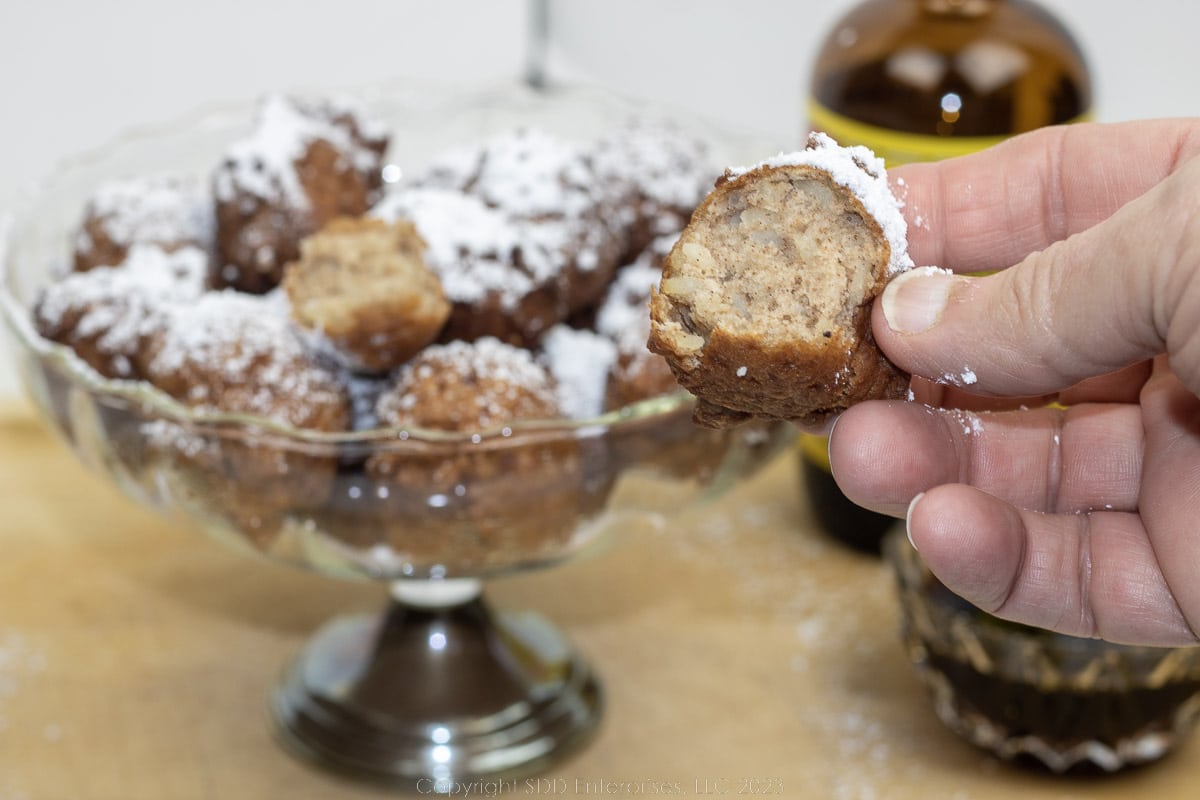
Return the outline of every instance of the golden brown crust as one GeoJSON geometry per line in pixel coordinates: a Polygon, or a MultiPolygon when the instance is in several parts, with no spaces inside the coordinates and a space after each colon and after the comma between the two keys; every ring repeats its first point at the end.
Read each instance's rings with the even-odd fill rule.
{"type": "Polygon", "coordinates": [[[904,396],[909,378],[887,361],[876,346],[870,331],[870,303],[886,282],[890,248],[879,225],[851,192],[833,181],[825,171],[806,166],[759,167],[718,185],[700,206],[665,262],[661,289],[652,293],[650,349],[666,357],[680,384],[700,398],[696,422],[712,426],[732,425],[753,417],[787,419],[814,427],[855,403],[866,399],[904,396]]]}

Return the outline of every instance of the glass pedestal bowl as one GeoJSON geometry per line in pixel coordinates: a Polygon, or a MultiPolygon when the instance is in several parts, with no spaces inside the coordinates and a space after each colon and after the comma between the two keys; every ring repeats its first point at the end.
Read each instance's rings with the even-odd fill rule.
{"type": "MultiPolygon", "coordinates": [[[[594,672],[558,631],[535,616],[495,614],[481,594],[488,576],[546,566],[570,557],[630,516],[661,513],[715,493],[759,467],[793,440],[786,424],[716,432],[691,423],[692,399],[684,393],[654,398],[594,419],[529,422],[463,434],[411,429],[332,434],[291,429],[257,417],[197,414],[145,383],[104,380],[66,349],[40,338],[31,327],[29,309],[54,270],[63,266],[87,196],[105,180],[163,173],[206,175],[224,148],[250,125],[249,105],[206,111],[172,126],[140,132],[68,162],[24,201],[0,236],[4,277],[0,302],[15,343],[20,372],[34,403],[84,462],[138,500],[238,547],[332,576],[377,580],[391,591],[380,614],[333,620],[310,640],[272,692],[272,715],[284,742],[323,765],[436,791],[469,779],[508,777],[536,772],[587,740],[601,714],[603,693],[594,672]],[[383,461],[389,469],[373,472],[366,465],[383,461]]],[[[400,86],[356,92],[370,111],[394,127],[393,150],[404,153],[403,169],[454,143],[469,143],[518,125],[534,125],[564,136],[591,136],[622,117],[645,116],[645,110],[607,95],[583,90],[538,94],[514,87],[467,93],[400,86]]],[[[727,164],[753,160],[755,153],[723,150],[718,142],[713,153],[727,164]]]]}

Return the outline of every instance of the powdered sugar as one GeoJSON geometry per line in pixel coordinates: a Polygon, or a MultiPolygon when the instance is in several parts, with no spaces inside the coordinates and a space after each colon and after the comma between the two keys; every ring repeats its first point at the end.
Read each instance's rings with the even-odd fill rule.
{"type": "Polygon", "coordinates": [[[399,186],[373,209],[371,215],[387,220],[410,219],[429,246],[427,257],[452,302],[475,304],[494,294],[503,310],[512,312],[529,293],[558,279],[570,265],[584,273],[599,268],[608,233],[599,217],[594,176],[580,149],[538,131],[524,130],[496,137],[475,148],[453,150],[435,160],[412,184],[399,186]]]}
{"type": "MultiPolygon", "coordinates": [[[[605,194],[583,148],[535,129],[520,129],[493,137],[472,149],[457,148],[437,158],[412,181],[415,186],[459,192],[477,199],[482,205],[499,213],[517,236],[513,247],[499,255],[513,260],[538,286],[554,279],[570,266],[584,273],[601,266],[601,254],[612,237],[599,213],[605,194]]],[[[448,240],[457,247],[464,232],[460,228],[459,235],[448,240]]]]}
{"type": "MultiPolygon", "coordinates": [[[[211,198],[206,190],[196,181],[180,177],[164,175],[106,182],[95,191],[89,202],[87,216],[96,222],[111,242],[128,247],[136,243],[151,243],[167,245],[190,243],[206,246],[214,237],[215,221],[211,198]]],[[[84,250],[92,245],[85,229],[77,246],[84,250]]]]}
{"type": "Polygon", "coordinates": [[[632,352],[645,349],[650,327],[648,305],[651,289],[658,286],[661,279],[661,266],[662,260],[677,240],[678,233],[657,238],[634,262],[618,271],[597,313],[595,327],[598,332],[616,342],[621,352],[632,352]]]}
{"type": "Polygon", "coordinates": [[[662,125],[650,125],[635,121],[598,143],[591,160],[600,178],[621,185],[631,186],[646,199],[663,207],[689,210],[698,204],[719,174],[719,170],[709,163],[707,147],[703,141],[687,137],[673,127],[662,125]]]}
{"type": "Polygon", "coordinates": [[[531,352],[514,346],[508,345],[493,337],[483,337],[471,343],[459,341],[428,348],[425,352],[428,359],[435,359],[462,374],[491,377],[509,384],[529,387],[534,390],[548,389],[550,385],[547,374],[535,361],[531,352]]]}
{"type": "Polygon", "coordinates": [[[293,329],[285,305],[276,294],[257,296],[227,290],[207,293],[192,303],[172,309],[165,331],[147,369],[155,381],[185,378],[186,396],[181,398],[193,407],[207,411],[230,411],[255,414],[291,425],[304,426],[312,410],[327,405],[337,405],[344,401],[335,374],[311,361],[293,329]]]}
{"type": "Polygon", "coordinates": [[[943,413],[951,420],[959,426],[963,434],[969,436],[983,433],[984,427],[980,414],[962,409],[943,409],[943,413]]]}
{"type": "Polygon", "coordinates": [[[978,382],[978,376],[972,369],[964,367],[959,373],[945,372],[939,377],[939,382],[959,387],[969,386],[978,382]]]}
{"type": "Polygon", "coordinates": [[[271,353],[277,344],[285,354],[295,354],[299,345],[288,346],[291,339],[286,318],[271,312],[267,302],[260,297],[227,290],[207,294],[189,307],[176,311],[163,345],[156,354],[152,363],[157,371],[171,371],[181,369],[188,361],[225,372],[234,379],[243,374],[259,353],[271,353]],[[237,354],[224,353],[224,345],[238,345],[241,352],[237,354]],[[250,333],[258,334],[252,337],[244,336],[250,333]]]}
{"type": "Polygon", "coordinates": [[[483,337],[473,342],[457,341],[427,347],[419,356],[397,370],[394,388],[380,395],[376,408],[379,420],[392,424],[399,419],[407,419],[423,398],[415,390],[417,385],[440,374],[452,376],[477,389],[474,399],[476,406],[468,416],[467,409],[453,409],[477,422],[470,427],[485,427],[505,421],[511,417],[511,409],[505,406],[505,402],[515,400],[517,391],[544,399],[544,406],[553,408],[557,405],[553,380],[548,371],[537,362],[530,351],[504,343],[493,337],[483,337]]]}
{"type": "Polygon", "coordinates": [[[560,409],[568,418],[585,419],[597,416],[603,412],[608,374],[617,357],[617,349],[613,341],[593,331],[575,329],[561,323],[551,329],[542,341],[542,359],[557,382],[556,393],[560,409]]]}
{"type": "Polygon", "coordinates": [[[620,269],[597,314],[596,330],[614,341],[624,343],[626,339],[638,340],[644,343],[649,331],[649,319],[647,305],[652,287],[656,287],[661,279],[661,270],[640,259],[635,263],[620,269]]]}
{"type": "Polygon", "coordinates": [[[486,202],[506,209],[515,215],[533,218],[544,215],[576,215],[590,211],[595,202],[589,187],[594,179],[581,150],[576,146],[534,129],[523,129],[506,136],[496,137],[488,143],[474,189],[486,202]]]}
{"type": "Polygon", "coordinates": [[[724,175],[728,181],[754,170],[806,165],[827,172],[833,180],[853,193],[871,216],[877,220],[889,244],[891,253],[887,274],[892,275],[912,267],[913,262],[907,251],[907,224],[901,212],[902,204],[892,192],[888,184],[884,161],[867,148],[862,146],[842,147],[827,135],[818,132],[810,135],[807,149],[790,153],[781,153],[752,166],[728,168],[724,175]]]}
{"type": "MultiPolygon", "coordinates": [[[[29,681],[45,671],[47,664],[46,656],[41,646],[30,636],[21,630],[13,628],[0,629],[0,734],[8,727],[8,721],[3,713],[9,700],[15,697],[29,681]]],[[[53,725],[47,725],[44,732],[48,734],[53,725]]]]}
{"type": "Polygon", "coordinates": [[[951,270],[943,267],[931,266],[922,266],[913,268],[909,271],[911,275],[919,276],[948,275],[953,276],[955,273],[951,270]]]}
{"type": "Polygon", "coordinates": [[[375,410],[378,399],[387,386],[386,380],[354,373],[346,373],[345,380],[351,406],[351,428],[356,431],[371,430],[380,426],[375,410]]]}
{"type": "Polygon", "coordinates": [[[280,94],[271,94],[264,97],[259,106],[255,127],[250,136],[234,144],[227,152],[225,161],[214,177],[214,192],[221,202],[232,202],[241,192],[272,202],[282,202],[291,208],[306,209],[309,203],[295,166],[305,155],[311,144],[318,140],[325,140],[348,157],[355,168],[362,170],[371,169],[378,159],[377,154],[360,142],[352,133],[350,127],[334,120],[350,120],[357,130],[370,136],[382,132],[378,126],[360,117],[356,108],[328,104],[314,108],[308,108],[280,94]]]}
{"type": "Polygon", "coordinates": [[[47,287],[36,309],[39,330],[55,339],[68,334],[71,339],[91,339],[100,353],[115,356],[114,365],[117,377],[131,377],[133,370],[129,360],[136,355],[145,338],[160,327],[166,314],[176,305],[193,301],[204,292],[208,256],[194,248],[183,248],[170,254],[150,245],[135,245],[121,265],[74,273],[47,287]]]}
{"type": "MultiPolygon", "coordinates": [[[[150,245],[137,245],[131,249],[124,263],[111,267],[101,267],[81,273],[73,273],[48,287],[39,306],[39,316],[47,321],[58,322],[71,310],[118,298],[126,298],[132,302],[147,303],[193,300],[203,292],[207,266],[206,254],[194,248],[184,248],[170,254],[150,245]]],[[[98,331],[106,325],[85,321],[80,324],[98,331]]]]}
{"type": "Polygon", "coordinates": [[[402,218],[411,220],[428,246],[425,256],[428,265],[438,276],[446,295],[452,302],[477,303],[489,293],[497,293],[505,310],[513,311],[520,299],[535,288],[532,278],[513,264],[513,253],[520,245],[518,230],[503,212],[485,205],[480,199],[454,190],[438,188],[408,188],[388,195],[371,212],[372,216],[392,222],[402,218]]]}

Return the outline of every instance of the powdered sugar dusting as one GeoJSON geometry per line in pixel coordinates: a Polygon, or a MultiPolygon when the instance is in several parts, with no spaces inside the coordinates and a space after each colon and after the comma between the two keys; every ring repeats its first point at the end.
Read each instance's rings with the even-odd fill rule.
{"type": "Polygon", "coordinates": [[[709,163],[707,146],[700,140],[687,137],[671,126],[632,122],[596,146],[592,161],[600,178],[631,187],[647,199],[667,208],[691,209],[701,201],[720,171],[709,163]]]}
{"type": "MultiPolygon", "coordinates": [[[[39,307],[39,317],[51,322],[60,322],[69,311],[119,298],[149,310],[155,303],[193,300],[203,292],[208,260],[203,252],[194,248],[186,248],[170,253],[149,245],[138,245],[131,249],[124,263],[110,267],[101,267],[81,273],[71,273],[62,280],[48,286],[39,307]]],[[[110,323],[120,323],[120,320],[92,320],[86,312],[80,324],[89,333],[98,332],[110,323]]]]}
{"type": "Polygon", "coordinates": [[[278,293],[260,297],[229,290],[206,293],[195,302],[174,308],[148,369],[153,381],[172,380],[178,376],[185,377],[186,395],[181,398],[193,407],[206,411],[231,411],[254,414],[291,425],[305,428],[314,409],[342,404],[344,398],[335,374],[313,362],[297,337],[278,293]]]}
{"type": "Polygon", "coordinates": [[[656,238],[634,262],[621,268],[617,273],[597,313],[595,327],[598,332],[616,342],[621,352],[633,352],[645,349],[650,327],[648,305],[651,289],[658,286],[661,279],[661,262],[679,237],[677,233],[656,238]]]}
{"type": "Polygon", "coordinates": [[[978,379],[977,375],[971,368],[965,368],[958,373],[944,372],[940,377],[938,382],[951,385],[962,388],[977,383],[978,379]]]}
{"type": "Polygon", "coordinates": [[[351,428],[356,431],[371,430],[380,426],[376,413],[376,406],[379,397],[386,388],[386,383],[383,379],[354,373],[346,373],[345,380],[351,406],[351,428]]]}
{"type": "Polygon", "coordinates": [[[535,361],[530,351],[506,344],[493,337],[484,337],[472,343],[458,341],[429,348],[425,352],[428,359],[434,359],[454,369],[460,374],[486,375],[509,384],[525,386],[535,390],[547,389],[551,387],[547,374],[535,361]]]}
{"type": "Polygon", "coordinates": [[[55,339],[65,333],[63,327],[72,323],[71,338],[93,339],[99,353],[123,357],[115,363],[124,365],[124,369],[116,369],[119,377],[130,377],[132,369],[127,360],[137,353],[144,339],[158,328],[174,305],[192,302],[204,292],[208,257],[196,248],[184,248],[169,254],[151,245],[134,245],[123,264],[71,274],[47,287],[36,309],[39,330],[55,339]]]}
{"type": "Polygon", "coordinates": [[[884,161],[864,146],[842,147],[826,134],[815,132],[810,136],[807,148],[801,151],[782,153],[751,166],[728,168],[724,177],[730,181],[753,170],[795,166],[807,166],[826,171],[834,181],[851,191],[878,222],[890,247],[888,274],[892,275],[912,267],[913,262],[907,251],[907,224],[901,211],[902,204],[892,192],[888,184],[884,161]]]}
{"type": "Polygon", "coordinates": [[[593,331],[575,329],[561,323],[549,330],[542,341],[542,359],[556,380],[558,404],[565,415],[574,419],[585,419],[600,415],[603,411],[608,374],[617,357],[617,348],[613,341],[593,331]]]}
{"type": "Polygon", "coordinates": [[[651,289],[657,286],[661,278],[661,270],[640,260],[619,270],[598,312],[595,325],[598,332],[617,342],[623,342],[627,339],[635,339],[644,343],[649,331],[649,319],[647,307],[651,289]]]}
{"type": "MultiPolygon", "coordinates": [[[[0,734],[8,727],[8,721],[4,713],[8,701],[13,698],[32,680],[46,669],[47,663],[44,651],[29,635],[18,629],[6,628],[0,630],[0,734]]],[[[45,730],[48,734],[50,729],[59,726],[47,725],[45,730]]]]}
{"type": "MultiPolygon", "coordinates": [[[[115,244],[127,246],[137,243],[175,244],[188,242],[202,244],[212,240],[216,228],[211,197],[197,181],[181,177],[164,175],[107,182],[96,190],[89,201],[87,215],[98,222],[105,235],[115,244]]],[[[88,242],[80,241],[81,248],[87,248],[88,242]]]]}
{"type": "Polygon", "coordinates": [[[513,419],[512,410],[506,403],[516,400],[520,392],[540,399],[545,407],[558,409],[553,380],[549,372],[536,361],[530,351],[507,344],[493,337],[483,337],[473,342],[457,341],[427,347],[418,357],[397,370],[394,387],[380,396],[376,408],[377,418],[389,424],[409,418],[422,399],[416,388],[423,382],[450,376],[477,390],[474,397],[475,409],[455,409],[463,419],[469,418],[470,427],[486,427],[513,419]]]}
{"type": "Polygon", "coordinates": [[[593,271],[605,263],[600,256],[612,238],[599,214],[599,192],[595,175],[580,148],[534,129],[524,129],[491,138],[476,148],[458,148],[437,159],[411,184],[399,186],[373,209],[371,215],[387,220],[410,219],[429,246],[428,259],[452,302],[476,304],[490,294],[497,296],[501,308],[511,312],[532,291],[560,279],[569,266],[581,272],[593,271]]]}
{"type": "Polygon", "coordinates": [[[944,412],[948,418],[958,425],[964,435],[976,435],[983,432],[984,426],[980,414],[962,409],[945,409],[944,412]]]}
{"type": "Polygon", "coordinates": [[[946,275],[954,275],[955,273],[951,270],[943,267],[931,266],[922,266],[913,268],[909,271],[911,275],[919,276],[946,275]]]}
{"type": "Polygon", "coordinates": [[[371,216],[393,222],[402,218],[411,220],[428,246],[425,256],[429,266],[438,276],[448,299],[454,302],[477,303],[491,291],[501,297],[501,308],[512,311],[522,297],[534,289],[534,281],[513,263],[513,253],[520,245],[518,231],[503,212],[487,206],[478,198],[453,190],[437,188],[410,188],[389,194],[371,212],[371,216]]]}
{"type": "Polygon", "coordinates": [[[192,305],[176,312],[163,343],[151,363],[157,371],[174,371],[191,362],[222,371],[233,377],[243,374],[256,354],[270,352],[277,343],[284,351],[295,349],[288,347],[288,324],[286,318],[270,312],[267,304],[261,297],[227,290],[208,294],[192,305]],[[226,361],[223,346],[244,344],[246,350],[233,361],[226,361]],[[243,336],[251,333],[259,334],[252,337],[243,336]]]}
{"type": "Polygon", "coordinates": [[[702,514],[688,513],[686,523],[670,526],[671,555],[720,577],[722,588],[728,588],[750,616],[761,615],[783,631],[772,643],[787,642],[788,646],[770,657],[777,666],[791,669],[809,688],[794,714],[824,756],[809,777],[813,796],[860,800],[891,797],[894,786],[920,786],[928,782],[929,753],[937,751],[927,740],[938,724],[931,714],[914,714],[909,702],[897,702],[898,695],[920,694],[898,637],[880,636],[880,620],[892,620],[897,613],[892,576],[887,568],[854,558],[827,537],[812,535],[792,536],[785,541],[774,535],[782,526],[795,525],[797,510],[792,503],[769,502],[758,505],[751,499],[732,508],[704,508],[702,514]],[[818,562],[830,565],[827,570],[805,570],[803,565],[818,562]]]}
{"type": "Polygon", "coordinates": [[[534,128],[523,128],[493,136],[472,149],[456,149],[434,160],[413,182],[418,186],[453,190],[478,198],[484,205],[503,213],[517,232],[520,265],[537,284],[552,280],[571,264],[584,273],[601,265],[600,254],[610,236],[599,208],[606,195],[583,147],[534,128]]]}
{"type": "Polygon", "coordinates": [[[327,141],[349,158],[355,167],[361,170],[371,169],[378,156],[353,136],[347,126],[333,121],[337,118],[352,119],[359,130],[372,134],[379,127],[362,119],[355,108],[329,105],[317,108],[308,108],[280,94],[271,94],[264,97],[259,106],[255,128],[249,136],[231,146],[214,180],[214,192],[221,202],[231,202],[242,192],[273,202],[280,201],[292,208],[307,208],[309,202],[295,167],[296,162],[303,159],[310,145],[317,140],[327,141]]]}
{"type": "Polygon", "coordinates": [[[509,134],[495,137],[488,141],[473,190],[489,204],[504,208],[517,216],[532,217],[548,214],[581,214],[595,204],[590,187],[594,178],[580,148],[537,129],[520,129],[509,134]]]}

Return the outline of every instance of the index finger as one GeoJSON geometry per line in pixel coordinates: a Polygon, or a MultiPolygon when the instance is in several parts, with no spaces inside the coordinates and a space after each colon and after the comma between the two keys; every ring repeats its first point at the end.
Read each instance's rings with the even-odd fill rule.
{"type": "Polygon", "coordinates": [[[904,165],[888,171],[905,204],[910,254],[918,265],[939,265],[961,272],[1003,269],[1063,238],[1097,224],[1171,174],[1178,166],[1200,152],[1200,119],[1175,119],[1106,124],[1088,123],[1047,128],[1016,137],[980,153],[934,163],[904,165]]]}

